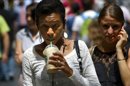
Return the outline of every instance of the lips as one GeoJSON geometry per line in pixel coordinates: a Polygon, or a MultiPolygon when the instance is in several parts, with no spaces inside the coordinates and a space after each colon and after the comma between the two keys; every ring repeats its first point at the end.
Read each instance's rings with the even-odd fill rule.
{"type": "Polygon", "coordinates": [[[114,42],[117,41],[118,37],[116,36],[106,36],[106,40],[110,42],[114,42]]]}
{"type": "Polygon", "coordinates": [[[54,39],[49,40],[51,39],[45,39],[50,42],[51,40],[52,42],[56,39],[52,38],[54,39]]]}
{"type": "Polygon", "coordinates": [[[46,38],[46,40],[51,41],[49,40],[54,41],[56,39],[53,38],[49,39],[51,38],[46,38]]]}
{"type": "Polygon", "coordinates": [[[107,36],[109,35],[105,36],[105,38],[113,40],[116,38],[115,34],[114,36],[109,36],[111,35],[107,36]]]}
{"type": "Polygon", "coordinates": [[[111,38],[115,37],[114,38],[118,35],[114,34],[110,34],[112,35],[108,34],[107,33],[106,37],[111,38]]]}

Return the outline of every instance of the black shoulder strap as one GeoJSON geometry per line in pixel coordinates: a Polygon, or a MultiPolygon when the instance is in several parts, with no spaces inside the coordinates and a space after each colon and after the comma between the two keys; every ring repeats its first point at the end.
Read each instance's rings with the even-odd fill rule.
{"type": "Polygon", "coordinates": [[[83,70],[82,65],[82,59],[80,55],[79,45],[78,44],[78,40],[76,40],[75,39],[74,44],[78,58],[80,70],[81,75],[83,70]]]}

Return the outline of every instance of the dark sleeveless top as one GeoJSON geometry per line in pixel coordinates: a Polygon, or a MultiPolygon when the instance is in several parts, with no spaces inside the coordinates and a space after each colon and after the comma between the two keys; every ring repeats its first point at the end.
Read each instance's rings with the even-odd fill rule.
{"type": "MultiPolygon", "coordinates": [[[[121,78],[118,65],[116,58],[116,51],[111,52],[107,53],[102,52],[96,47],[95,46],[91,52],[90,50],[90,52],[92,56],[92,57],[95,67],[97,75],[102,86],[123,86],[121,79],[121,78]]],[[[125,55],[126,57],[126,53],[124,53],[125,55]]]]}

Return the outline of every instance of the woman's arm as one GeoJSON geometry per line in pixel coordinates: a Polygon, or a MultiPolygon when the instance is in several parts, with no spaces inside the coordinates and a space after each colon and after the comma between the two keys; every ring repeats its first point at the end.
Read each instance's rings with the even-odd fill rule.
{"type": "Polygon", "coordinates": [[[126,61],[124,56],[123,53],[122,49],[118,49],[117,52],[117,56],[119,68],[122,81],[124,85],[125,86],[130,86],[130,69],[128,67],[127,63],[129,64],[130,64],[130,60],[128,63],[128,59],[126,63],[126,61]]]}
{"type": "Polygon", "coordinates": [[[6,63],[8,60],[8,54],[9,50],[10,42],[9,34],[8,33],[10,30],[9,25],[8,27],[7,23],[4,18],[0,15],[0,35],[1,35],[3,39],[2,38],[3,46],[2,59],[2,61],[6,63]]]}
{"type": "Polygon", "coordinates": [[[130,47],[128,51],[128,56],[127,63],[129,70],[130,68],[130,47]]]}
{"type": "Polygon", "coordinates": [[[4,47],[2,55],[2,61],[6,63],[8,59],[8,53],[10,41],[9,40],[9,36],[7,32],[6,32],[2,34],[3,39],[3,43],[4,47]]]}
{"type": "Polygon", "coordinates": [[[15,41],[16,45],[15,50],[15,60],[17,63],[17,64],[21,65],[22,63],[22,58],[23,54],[22,51],[22,41],[20,39],[16,39],[16,43],[15,41]]]}
{"type": "Polygon", "coordinates": [[[128,64],[130,64],[130,60],[129,62],[130,56],[126,62],[123,52],[123,49],[122,51],[124,44],[125,46],[125,44],[127,40],[128,36],[125,30],[123,29],[122,28],[119,35],[118,35],[120,38],[116,46],[117,57],[117,61],[119,66],[119,69],[122,81],[124,85],[125,86],[130,86],[130,67],[129,69],[128,64]]]}

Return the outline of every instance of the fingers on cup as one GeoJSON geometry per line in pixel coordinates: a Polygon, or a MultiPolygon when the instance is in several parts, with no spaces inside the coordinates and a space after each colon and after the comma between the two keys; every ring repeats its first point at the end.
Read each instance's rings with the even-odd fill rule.
{"type": "Polygon", "coordinates": [[[58,60],[49,60],[49,64],[51,64],[55,66],[55,67],[59,67],[64,66],[64,62],[62,62],[58,60]]]}

